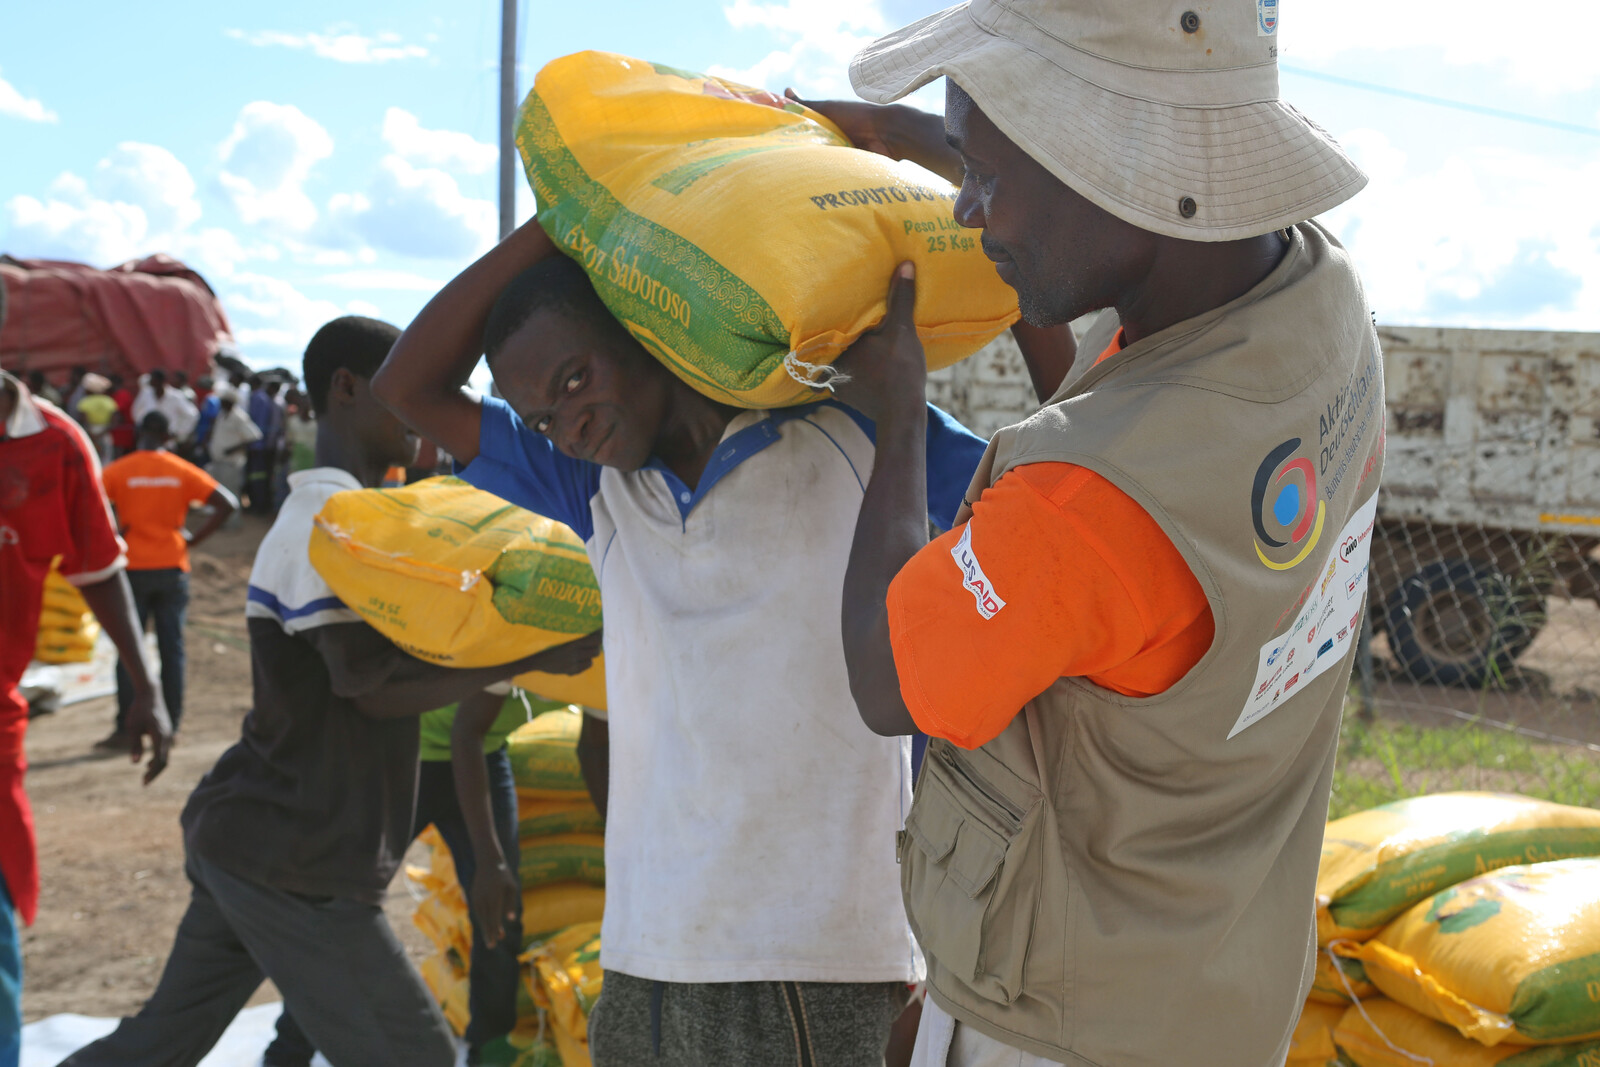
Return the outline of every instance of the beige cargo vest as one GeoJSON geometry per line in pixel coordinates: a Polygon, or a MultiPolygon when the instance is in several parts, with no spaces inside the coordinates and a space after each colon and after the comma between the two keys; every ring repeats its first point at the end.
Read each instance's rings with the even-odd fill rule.
{"type": "MultiPolygon", "coordinates": [[[[995,435],[968,498],[1024,463],[1066,461],[1094,469],[1137,500],[1171,537],[1205,590],[1215,621],[1215,641],[1200,662],[1166,694],[1130,699],[1075,678],[1064,678],[1029,703],[995,741],[969,752],[940,739],[931,743],[900,845],[906,909],[928,959],[931,994],[950,1014],[992,1037],[1051,1059],[1103,1067],[1279,1067],[1314,963],[1313,896],[1342,707],[1362,612],[1384,420],[1381,355],[1366,300],[1347,254],[1322,228],[1308,222],[1290,231],[1291,247],[1273,273],[1246,296],[1139,341],[1070,382],[1039,413],[995,435]]],[[[1118,326],[1113,320],[1084,339],[1083,352],[1100,353],[1118,326]]],[[[995,587],[998,601],[1025,593],[995,587]]]]}

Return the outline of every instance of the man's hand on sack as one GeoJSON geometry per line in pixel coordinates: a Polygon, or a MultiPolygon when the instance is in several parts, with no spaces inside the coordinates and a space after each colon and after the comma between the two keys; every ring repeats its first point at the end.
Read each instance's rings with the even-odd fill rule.
{"type": "Polygon", "coordinates": [[[926,358],[913,318],[916,290],[914,265],[909,261],[900,264],[891,278],[885,318],[879,326],[861,335],[832,365],[839,375],[835,380],[834,396],[878,423],[905,413],[918,414],[925,410],[926,358]]]}
{"type": "Polygon", "coordinates": [[[603,649],[603,630],[598,630],[593,633],[547,650],[533,659],[527,670],[560,675],[577,675],[587,670],[603,649]]]}
{"type": "Polygon", "coordinates": [[[856,148],[899,160],[911,160],[956,185],[961,183],[963,170],[959,155],[946,143],[943,118],[905,105],[878,105],[859,101],[841,100],[816,101],[803,99],[792,88],[785,90],[785,97],[823,115],[842,131],[856,148]]]}

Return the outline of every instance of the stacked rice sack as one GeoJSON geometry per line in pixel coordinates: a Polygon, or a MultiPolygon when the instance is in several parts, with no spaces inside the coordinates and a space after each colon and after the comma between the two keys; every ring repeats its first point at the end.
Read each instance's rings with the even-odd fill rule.
{"type": "Polygon", "coordinates": [[[43,604],[36,641],[34,657],[37,661],[53,664],[90,662],[101,629],[81,593],[53,566],[45,581],[43,604]]]}
{"type": "MultiPolygon", "coordinates": [[[[518,1003],[519,1024],[509,1039],[519,1051],[518,1067],[587,1067],[586,1014],[599,992],[598,935],[604,904],[604,822],[588,797],[575,751],[583,715],[574,707],[545,712],[512,733],[506,741],[518,795],[520,880],[523,892],[524,976],[518,1003]]],[[[437,950],[421,964],[421,973],[457,1034],[464,1033],[468,1020],[471,932],[467,887],[461,886],[448,849],[431,826],[419,840],[430,847],[428,867],[407,867],[408,876],[426,891],[412,919],[437,950]]]]}
{"type": "Polygon", "coordinates": [[[1455,793],[1413,798],[1333,821],[1327,828],[1317,888],[1319,964],[1312,992],[1295,1032],[1290,1064],[1343,1064],[1364,1067],[1509,1064],[1513,1067],[1597,1067],[1600,1063],[1600,811],[1499,794],[1455,793]]]}
{"type": "Polygon", "coordinates": [[[590,1067],[587,1033],[589,1013],[601,991],[603,976],[599,963],[600,923],[596,921],[573,925],[542,942],[536,942],[523,957],[528,966],[523,975],[530,998],[541,1012],[539,1034],[555,1046],[563,1067],[590,1067]]]}

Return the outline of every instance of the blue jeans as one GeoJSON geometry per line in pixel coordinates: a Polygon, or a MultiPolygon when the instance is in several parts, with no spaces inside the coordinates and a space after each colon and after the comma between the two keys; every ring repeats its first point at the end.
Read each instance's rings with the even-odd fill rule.
{"type": "Polygon", "coordinates": [[[17,1067],[20,1057],[22,1022],[22,961],[16,913],[3,878],[0,878],[0,1067],[17,1067]]]}
{"type": "MultiPolygon", "coordinates": [[[[179,726],[183,712],[185,665],[186,659],[184,630],[189,596],[189,577],[187,572],[177,568],[146,570],[131,570],[127,572],[138,622],[142,632],[153,616],[161,666],[161,686],[174,732],[179,726]]],[[[117,671],[118,706],[116,726],[119,733],[125,730],[127,713],[132,701],[131,678],[119,660],[117,671]]]]}

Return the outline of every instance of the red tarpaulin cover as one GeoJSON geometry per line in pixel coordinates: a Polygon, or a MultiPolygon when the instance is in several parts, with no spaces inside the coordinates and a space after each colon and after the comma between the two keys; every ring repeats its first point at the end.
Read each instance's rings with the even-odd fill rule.
{"type": "Polygon", "coordinates": [[[5,286],[7,311],[0,329],[0,367],[13,372],[41,369],[55,382],[63,382],[72,366],[131,377],[156,369],[185,371],[193,378],[208,371],[210,357],[220,349],[234,351],[230,326],[219,300],[201,276],[171,256],[156,254],[105,270],[67,261],[0,258],[0,285],[5,286]]]}

